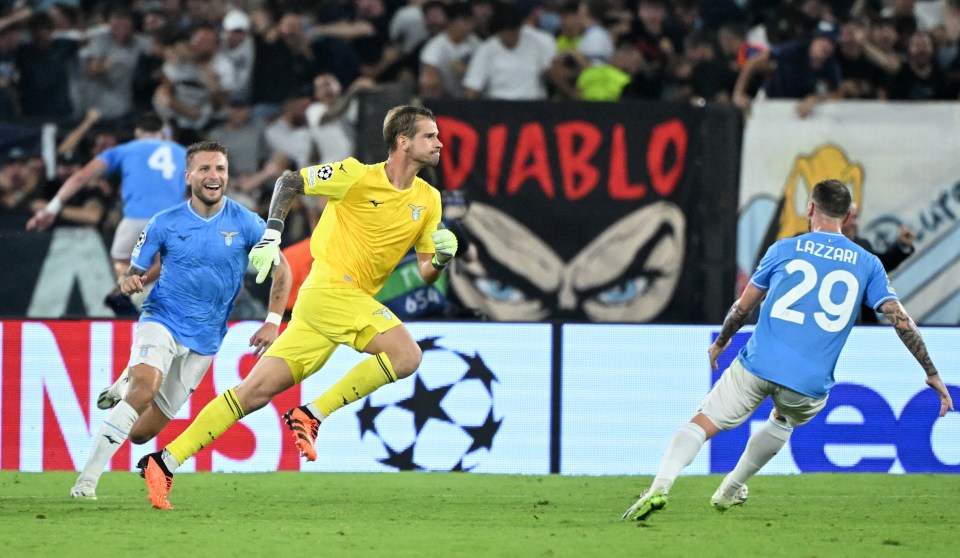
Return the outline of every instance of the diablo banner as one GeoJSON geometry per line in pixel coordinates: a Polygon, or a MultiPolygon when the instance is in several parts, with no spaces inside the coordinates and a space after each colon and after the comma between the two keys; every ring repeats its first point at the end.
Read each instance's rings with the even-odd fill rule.
{"type": "MultiPolygon", "coordinates": [[[[697,290],[703,283],[702,270],[704,220],[698,219],[698,204],[706,198],[700,178],[704,110],[688,106],[639,102],[603,103],[534,103],[485,101],[472,103],[432,103],[444,146],[435,183],[443,189],[464,191],[468,207],[459,227],[471,246],[457,262],[450,279],[453,291],[467,305],[496,320],[533,321],[560,318],[605,322],[696,321],[723,318],[705,315],[697,290]]],[[[735,156],[738,146],[733,141],[727,158],[735,156]]]]}
{"type": "Polygon", "coordinates": [[[738,282],[742,287],[770,243],[807,231],[805,210],[811,188],[820,180],[832,177],[847,182],[859,207],[859,233],[881,254],[895,241],[900,224],[916,231],[915,253],[890,273],[890,279],[913,319],[924,324],[960,325],[960,157],[960,136],[956,132],[956,122],[960,121],[960,108],[954,103],[890,103],[858,102],[828,103],[818,107],[812,117],[801,119],[795,114],[795,102],[768,101],[755,103],[744,134],[737,243],[738,282]]]}

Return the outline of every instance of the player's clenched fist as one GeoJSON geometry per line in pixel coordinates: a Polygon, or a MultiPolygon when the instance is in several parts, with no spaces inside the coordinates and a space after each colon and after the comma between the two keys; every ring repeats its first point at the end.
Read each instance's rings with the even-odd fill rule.
{"type": "Polygon", "coordinates": [[[435,254],[433,258],[433,264],[437,267],[442,267],[447,265],[457,252],[458,244],[456,236],[451,231],[442,228],[432,232],[432,237],[435,247],[435,254]]]}
{"type": "Polygon", "coordinates": [[[277,230],[267,228],[261,239],[253,248],[249,254],[249,260],[258,273],[255,281],[259,284],[263,282],[269,274],[272,266],[279,265],[280,261],[280,253],[279,246],[281,233],[277,230]]]}
{"type": "Polygon", "coordinates": [[[132,273],[122,276],[118,281],[118,286],[123,295],[129,296],[135,293],[143,292],[144,288],[143,285],[147,277],[138,273],[132,273]]]}

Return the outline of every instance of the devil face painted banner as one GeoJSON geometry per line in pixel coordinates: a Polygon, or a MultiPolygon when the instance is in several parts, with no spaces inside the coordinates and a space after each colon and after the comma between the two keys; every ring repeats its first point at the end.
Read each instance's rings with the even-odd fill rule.
{"type": "Polygon", "coordinates": [[[691,218],[698,189],[694,164],[699,158],[697,137],[701,114],[688,106],[641,103],[475,103],[433,103],[443,147],[436,184],[447,190],[463,190],[469,206],[459,225],[472,247],[459,257],[450,277],[452,289],[464,304],[496,320],[532,321],[558,318],[602,322],[641,322],[697,319],[690,307],[698,281],[691,269],[690,229],[699,225],[691,218]]]}

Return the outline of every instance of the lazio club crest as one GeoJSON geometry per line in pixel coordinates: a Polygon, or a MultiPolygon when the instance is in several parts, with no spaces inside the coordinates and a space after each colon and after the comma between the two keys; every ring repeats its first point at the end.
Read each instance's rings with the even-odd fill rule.
{"type": "Polygon", "coordinates": [[[234,232],[218,231],[225,237],[224,240],[226,246],[232,246],[233,242],[233,237],[238,234],[238,232],[234,232]]]}

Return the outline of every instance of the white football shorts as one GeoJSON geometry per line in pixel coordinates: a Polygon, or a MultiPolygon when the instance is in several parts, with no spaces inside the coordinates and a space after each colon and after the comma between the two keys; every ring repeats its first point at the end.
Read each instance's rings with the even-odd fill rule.
{"type": "Polygon", "coordinates": [[[733,363],[728,367],[701,403],[699,411],[709,418],[720,430],[730,430],[742,424],[769,395],[772,399],[777,413],[786,420],[788,427],[793,428],[807,423],[824,408],[827,398],[817,399],[803,395],[787,388],[756,376],[745,369],[738,359],[734,359],[733,363]]]}
{"type": "Polygon", "coordinates": [[[153,322],[142,322],[138,325],[134,338],[129,365],[146,364],[160,370],[163,375],[163,380],[159,391],[154,400],[163,414],[172,419],[197,387],[212,363],[213,355],[203,355],[193,351],[176,341],[170,333],[163,325],[153,322]]]}
{"type": "Polygon", "coordinates": [[[133,250],[139,238],[140,234],[148,223],[149,219],[133,219],[124,217],[117,226],[114,236],[110,251],[111,258],[115,260],[129,261],[133,250]]]}

